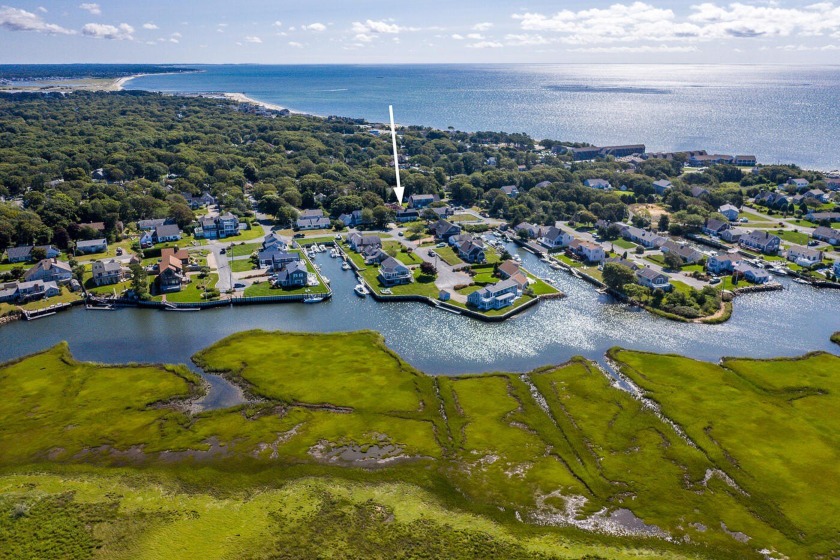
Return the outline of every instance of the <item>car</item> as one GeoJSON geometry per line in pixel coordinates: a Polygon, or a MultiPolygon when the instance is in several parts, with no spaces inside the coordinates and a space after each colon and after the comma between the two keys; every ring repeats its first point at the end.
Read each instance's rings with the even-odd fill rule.
{"type": "Polygon", "coordinates": [[[123,249],[121,248],[117,248],[116,251],[116,255],[119,256],[123,254],[123,249]]]}
{"type": "Polygon", "coordinates": [[[234,288],[237,289],[241,289],[246,287],[244,283],[243,283],[238,282],[234,284],[234,288]]]}
{"type": "Polygon", "coordinates": [[[745,218],[740,218],[739,222],[742,223],[747,223],[749,222],[748,218],[744,217],[745,218]]]}
{"type": "Polygon", "coordinates": [[[714,277],[708,282],[713,285],[716,284],[717,284],[721,282],[721,279],[718,277],[714,277]]]}
{"type": "Polygon", "coordinates": [[[399,237],[403,237],[404,236],[404,232],[403,231],[399,231],[398,234],[399,237]]]}
{"type": "Polygon", "coordinates": [[[441,242],[436,245],[437,248],[442,248],[446,247],[446,243],[445,242],[441,242]]]}
{"type": "Polygon", "coordinates": [[[430,250],[428,254],[429,254],[430,257],[436,257],[437,255],[435,251],[434,250],[430,250]]]}
{"type": "Polygon", "coordinates": [[[226,248],[222,248],[220,251],[220,254],[226,254],[227,250],[226,248]]]}
{"type": "Polygon", "coordinates": [[[811,240],[808,242],[808,246],[815,246],[819,244],[819,241],[817,240],[811,240]]]}
{"type": "Polygon", "coordinates": [[[304,238],[305,236],[305,234],[303,233],[297,233],[293,235],[293,238],[304,238]]]}

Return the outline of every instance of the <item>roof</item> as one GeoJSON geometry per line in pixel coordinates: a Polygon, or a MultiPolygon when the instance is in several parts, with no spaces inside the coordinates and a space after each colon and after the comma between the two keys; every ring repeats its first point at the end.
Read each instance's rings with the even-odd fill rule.
{"type": "Polygon", "coordinates": [[[706,220],[705,228],[714,231],[718,231],[727,227],[728,227],[728,223],[717,219],[710,218],[706,220]]]}
{"type": "MultiPolygon", "coordinates": [[[[122,269],[121,263],[114,260],[109,261],[95,261],[93,264],[93,268],[97,269],[101,269],[107,272],[118,272],[122,269]]],[[[180,269],[180,261],[178,261],[178,266],[180,269]]]]}
{"type": "Polygon", "coordinates": [[[735,206],[731,204],[725,204],[719,207],[719,212],[731,211],[740,212],[740,210],[735,206]]]}
{"type": "Polygon", "coordinates": [[[552,225],[543,236],[547,239],[555,239],[565,234],[566,233],[552,225]]]}
{"type": "Polygon", "coordinates": [[[661,179],[653,182],[653,186],[657,186],[663,188],[670,188],[673,186],[670,180],[661,179]]]}
{"type": "Polygon", "coordinates": [[[158,238],[162,237],[166,237],[177,236],[181,235],[181,231],[179,227],[175,224],[167,224],[163,225],[159,225],[155,227],[155,234],[158,238]]]}
{"type": "Polygon", "coordinates": [[[609,186],[610,184],[608,180],[597,178],[591,178],[593,179],[588,179],[584,181],[584,185],[585,184],[589,186],[599,185],[605,187],[609,186]]]}
{"type": "Polygon", "coordinates": [[[138,220],[137,224],[138,228],[143,229],[155,228],[160,225],[164,225],[167,221],[166,219],[149,219],[145,220],[138,220]]]}
{"type": "Polygon", "coordinates": [[[77,248],[90,247],[94,247],[107,244],[105,238],[101,238],[97,239],[82,241],[78,241],[76,245],[77,248]]]}
{"type": "Polygon", "coordinates": [[[653,269],[654,268],[646,267],[635,272],[640,277],[645,278],[652,281],[660,277],[664,277],[667,279],[666,275],[653,269]]]}
{"type": "Polygon", "coordinates": [[[90,222],[88,223],[80,223],[78,224],[80,228],[85,228],[85,227],[93,229],[99,231],[105,231],[105,226],[104,222],[90,222]]]}
{"type": "Polygon", "coordinates": [[[507,194],[511,194],[514,192],[518,192],[518,188],[514,185],[508,185],[500,187],[502,188],[500,189],[507,194]]]}
{"type": "Polygon", "coordinates": [[[381,269],[387,271],[394,271],[400,268],[407,270],[409,269],[399,261],[393,257],[390,256],[381,262],[380,267],[381,269]]]}
{"type": "Polygon", "coordinates": [[[823,226],[818,226],[814,231],[812,235],[815,237],[819,237],[835,239],[840,239],[840,230],[823,226]]]}
{"type": "Polygon", "coordinates": [[[324,213],[322,209],[307,209],[300,212],[299,217],[302,218],[314,218],[323,217],[324,213]]]}
{"type": "Polygon", "coordinates": [[[512,260],[506,260],[499,265],[498,270],[508,276],[512,276],[519,271],[520,265],[512,260]]]}
{"type": "Polygon", "coordinates": [[[768,233],[768,232],[760,230],[753,230],[747,235],[745,239],[757,242],[761,242],[766,243],[773,239],[780,239],[776,236],[768,233]]]}
{"type": "Polygon", "coordinates": [[[803,256],[813,259],[814,258],[818,258],[821,260],[822,253],[818,250],[802,246],[792,245],[789,249],[788,254],[792,253],[796,255],[803,256]]]}
{"type": "Polygon", "coordinates": [[[10,260],[19,258],[28,257],[31,253],[34,247],[32,246],[22,246],[18,247],[9,247],[6,251],[7,255],[10,260]]]}
{"type": "Polygon", "coordinates": [[[73,271],[68,263],[54,259],[43,259],[26,272],[27,276],[40,269],[45,270],[58,269],[69,273],[73,271]]]}

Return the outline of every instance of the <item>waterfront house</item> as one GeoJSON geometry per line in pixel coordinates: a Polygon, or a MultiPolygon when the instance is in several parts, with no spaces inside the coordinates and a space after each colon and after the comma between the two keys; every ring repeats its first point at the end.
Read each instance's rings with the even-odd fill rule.
{"type": "Polygon", "coordinates": [[[661,246],[667,239],[654,233],[637,227],[620,224],[622,237],[627,240],[637,243],[647,248],[652,248],[661,246]]]}
{"type": "Polygon", "coordinates": [[[747,235],[740,238],[739,243],[742,247],[756,250],[766,254],[774,254],[779,250],[781,239],[777,236],[773,235],[761,230],[754,230],[747,235]]]}
{"type": "Polygon", "coordinates": [[[29,246],[9,247],[6,251],[7,259],[9,263],[27,262],[32,260],[32,251],[37,248],[43,250],[46,258],[55,258],[60,255],[60,251],[51,245],[34,246],[30,245],[29,246]]]}
{"type": "Polygon", "coordinates": [[[671,240],[667,240],[661,247],[662,253],[672,253],[677,255],[686,264],[693,264],[700,261],[704,257],[703,253],[685,243],[677,243],[671,240]]]}
{"type": "Polygon", "coordinates": [[[44,259],[28,270],[23,277],[24,281],[41,280],[45,282],[50,282],[63,283],[71,280],[73,276],[72,269],[68,263],[51,258],[53,259],[44,259]]]}
{"type": "Polygon", "coordinates": [[[742,228],[734,227],[730,227],[723,230],[720,234],[721,239],[727,242],[734,243],[738,243],[743,236],[748,234],[747,230],[742,228]]]}
{"type": "Polygon", "coordinates": [[[710,165],[723,164],[732,164],[735,160],[734,156],[721,154],[712,154],[698,153],[698,154],[690,156],[688,160],[688,165],[692,167],[702,167],[710,165]]]}
{"type": "Polygon", "coordinates": [[[480,310],[484,311],[503,308],[512,305],[517,297],[520,295],[520,287],[518,283],[511,278],[485,287],[469,294],[467,301],[468,304],[480,310]]]}
{"type": "Polygon", "coordinates": [[[735,155],[734,158],[733,164],[737,166],[748,166],[752,167],[756,166],[757,162],[756,156],[752,155],[735,155]]]}
{"type": "Polygon", "coordinates": [[[608,189],[612,186],[610,184],[607,180],[596,178],[587,179],[583,182],[584,186],[597,189],[604,190],[608,189]]]}
{"type": "Polygon", "coordinates": [[[338,218],[346,227],[355,227],[362,224],[362,211],[358,209],[348,213],[340,214],[338,218]]]}
{"type": "Polygon", "coordinates": [[[569,233],[559,229],[552,225],[539,239],[539,243],[548,248],[549,249],[556,249],[568,246],[575,238],[569,233]]]}
{"type": "Polygon", "coordinates": [[[734,265],[734,275],[737,277],[742,277],[749,282],[756,284],[763,284],[769,282],[770,276],[766,270],[755,267],[743,261],[742,261],[734,265]]]}
{"type": "Polygon", "coordinates": [[[705,223],[703,229],[703,233],[712,236],[718,236],[725,230],[730,228],[730,224],[726,222],[712,218],[708,218],[705,223]]]}
{"type": "Polygon", "coordinates": [[[653,182],[653,187],[656,194],[661,196],[665,194],[668,190],[673,188],[671,181],[664,179],[653,182]]]}
{"type": "Polygon", "coordinates": [[[262,245],[262,249],[276,249],[285,250],[289,244],[285,241],[282,237],[275,233],[271,233],[264,238],[262,245]]]}
{"type": "Polygon", "coordinates": [[[831,177],[825,179],[826,185],[829,190],[836,191],[840,190],[840,178],[831,177]]]}
{"type": "Polygon", "coordinates": [[[571,155],[575,161],[580,161],[589,160],[611,156],[618,158],[625,157],[637,154],[644,154],[647,147],[643,144],[637,144],[635,145],[603,146],[605,147],[590,146],[577,148],[571,148],[560,145],[553,146],[552,151],[556,153],[565,153],[571,155]]]}
{"type": "Polygon", "coordinates": [[[299,230],[307,230],[326,229],[330,227],[331,223],[328,217],[326,217],[321,209],[311,209],[301,212],[296,222],[296,228],[299,230]]]}
{"type": "Polygon", "coordinates": [[[787,182],[788,185],[795,186],[798,190],[802,190],[807,189],[810,183],[807,179],[801,178],[790,178],[787,182]]]}
{"type": "Polygon", "coordinates": [[[0,303],[5,303],[12,302],[16,300],[18,296],[18,282],[6,282],[4,283],[0,283],[0,303]]]}
{"type": "Polygon", "coordinates": [[[640,270],[638,269],[643,268],[634,262],[624,258],[620,257],[610,257],[606,258],[600,267],[598,267],[602,269],[605,264],[609,263],[618,264],[626,267],[633,271],[640,270]]]}
{"type": "Polygon", "coordinates": [[[603,247],[599,244],[588,240],[573,239],[569,245],[569,250],[573,253],[587,262],[592,263],[601,263],[606,257],[603,247]]]}
{"type": "Polygon", "coordinates": [[[430,227],[430,228],[436,239],[446,241],[451,237],[455,235],[459,235],[461,232],[461,227],[451,223],[443,219],[441,219],[430,227]]]}
{"type": "Polygon", "coordinates": [[[422,209],[426,207],[435,202],[439,201],[438,195],[432,194],[414,194],[409,197],[408,202],[408,207],[415,209],[422,209]]]}
{"type": "Polygon", "coordinates": [[[389,257],[382,261],[380,265],[378,277],[381,283],[386,286],[392,286],[400,284],[406,284],[412,282],[413,278],[411,271],[408,267],[393,257],[389,257]]]}
{"type": "Polygon", "coordinates": [[[514,231],[518,233],[517,234],[521,231],[526,231],[529,238],[534,239],[540,237],[541,231],[540,226],[526,222],[522,222],[514,227],[514,231]]]}
{"type": "Polygon", "coordinates": [[[724,204],[718,208],[718,212],[722,214],[730,221],[737,221],[740,212],[738,208],[731,204],[724,204]]]}
{"type": "Polygon", "coordinates": [[[649,267],[645,267],[635,272],[638,284],[650,288],[651,290],[658,289],[668,291],[672,288],[668,276],[649,267]]]}
{"type": "Polygon", "coordinates": [[[464,240],[457,245],[457,252],[459,257],[466,262],[471,263],[483,263],[486,259],[484,243],[479,239],[470,237],[470,239],[464,240]]]}
{"type": "Polygon", "coordinates": [[[17,300],[22,303],[29,301],[57,296],[62,292],[55,282],[45,282],[41,280],[34,280],[26,282],[18,282],[17,287],[17,300]]]}
{"type": "Polygon", "coordinates": [[[161,254],[161,259],[159,265],[158,283],[159,291],[163,293],[175,291],[180,291],[182,284],[188,280],[184,270],[185,265],[188,261],[189,255],[187,251],[183,249],[176,250],[170,247],[162,249],[161,254]]]}
{"type": "Polygon", "coordinates": [[[840,230],[823,226],[819,226],[813,231],[812,236],[815,239],[826,242],[835,246],[840,245],[840,230]]]}
{"type": "Polygon", "coordinates": [[[259,268],[267,268],[273,270],[279,270],[287,263],[302,260],[299,252],[288,252],[278,246],[273,246],[262,250],[258,254],[259,268]]]}
{"type": "Polygon", "coordinates": [[[347,236],[347,243],[355,252],[362,252],[363,248],[373,247],[380,248],[382,244],[381,239],[376,235],[364,235],[354,232],[347,236]]]}
{"type": "Polygon", "coordinates": [[[300,261],[291,261],[284,264],[277,273],[276,284],[284,288],[298,288],[306,286],[309,274],[305,264],[300,261]]]}
{"type": "Polygon", "coordinates": [[[152,239],[153,243],[161,243],[180,240],[182,237],[182,233],[179,227],[175,224],[165,224],[156,226],[152,235],[152,239]]]}
{"type": "Polygon", "coordinates": [[[738,253],[721,253],[708,258],[706,269],[711,273],[720,275],[721,274],[733,272],[736,264],[741,262],[742,258],[738,253]]]}
{"type": "Polygon", "coordinates": [[[812,211],[805,215],[805,218],[813,222],[818,223],[825,221],[834,222],[840,221],[840,212],[816,212],[812,211]]]}
{"type": "Polygon", "coordinates": [[[822,261],[823,253],[820,251],[807,247],[795,245],[791,245],[786,254],[786,259],[802,267],[810,267],[822,261]]]}
{"type": "Polygon", "coordinates": [[[92,264],[93,282],[98,286],[114,284],[121,282],[124,277],[124,270],[121,264],[117,260],[103,261],[96,260],[92,264]]]}
{"type": "Polygon", "coordinates": [[[107,251],[107,241],[103,238],[98,239],[79,241],[76,244],[76,253],[87,254],[102,253],[107,251]]]}
{"type": "Polygon", "coordinates": [[[514,185],[501,186],[501,190],[509,197],[514,198],[518,196],[519,192],[518,188],[514,185]]]}
{"type": "Polygon", "coordinates": [[[497,271],[500,278],[505,279],[509,278],[516,274],[520,271],[520,265],[512,260],[507,260],[498,265],[497,271]]]}
{"type": "Polygon", "coordinates": [[[413,208],[403,209],[397,210],[395,218],[397,222],[407,222],[417,220],[420,218],[420,214],[418,210],[413,208]]]}
{"type": "Polygon", "coordinates": [[[363,257],[366,264],[370,265],[379,264],[391,256],[389,255],[378,246],[366,246],[368,247],[363,247],[360,253],[363,257]]]}

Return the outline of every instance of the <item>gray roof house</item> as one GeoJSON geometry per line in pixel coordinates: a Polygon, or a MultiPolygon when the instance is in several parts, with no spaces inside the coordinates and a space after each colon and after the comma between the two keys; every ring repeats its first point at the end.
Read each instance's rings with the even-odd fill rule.
{"type": "Polygon", "coordinates": [[[10,263],[25,262],[31,260],[31,252],[36,248],[45,250],[46,258],[54,258],[59,256],[60,252],[59,250],[51,245],[34,246],[30,245],[28,246],[10,247],[6,249],[7,258],[10,263]]]}
{"type": "Polygon", "coordinates": [[[63,282],[71,280],[73,276],[72,269],[68,263],[54,259],[44,259],[24,273],[24,281],[41,280],[47,282],[63,282]]]}
{"type": "Polygon", "coordinates": [[[302,287],[307,284],[308,276],[308,271],[305,265],[299,261],[293,261],[285,264],[278,273],[276,283],[285,288],[302,287]]]}
{"type": "Polygon", "coordinates": [[[779,237],[760,230],[754,230],[739,240],[739,244],[744,247],[760,251],[767,254],[773,254],[777,252],[780,246],[781,241],[779,237]]]}
{"type": "Polygon", "coordinates": [[[591,178],[593,179],[588,179],[583,182],[584,185],[591,188],[602,189],[609,189],[610,185],[609,181],[603,179],[595,178],[591,178]]]}
{"type": "Polygon", "coordinates": [[[451,236],[460,234],[461,230],[460,226],[451,223],[442,219],[431,226],[431,230],[437,239],[448,240],[451,236]]]}
{"type": "Polygon", "coordinates": [[[635,272],[639,284],[652,289],[660,289],[668,291],[672,288],[668,276],[649,267],[645,267],[635,272]]]}
{"type": "Polygon", "coordinates": [[[520,287],[518,283],[512,279],[507,279],[492,285],[487,286],[470,294],[467,299],[468,304],[480,310],[485,311],[495,309],[500,309],[512,305],[517,297],[520,295],[520,287]]]}
{"type": "Polygon", "coordinates": [[[673,188],[671,181],[663,179],[659,180],[653,182],[653,187],[657,195],[663,196],[669,189],[673,188]]]}
{"type": "Polygon", "coordinates": [[[79,241],[76,244],[76,252],[86,254],[106,252],[107,250],[107,242],[105,238],[91,240],[79,241]]]}
{"type": "Polygon", "coordinates": [[[815,239],[827,242],[832,245],[840,245],[840,230],[823,226],[819,226],[813,231],[812,236],[815,239]]]}
{"type": "Polygon", "coordinates": [[[382,261],[380,265],[378,277],[384,286],[393,286],[393,285],[410,283],[413,279],[411,271],[408,267],[393,257],[389,257],[382,261]]]}

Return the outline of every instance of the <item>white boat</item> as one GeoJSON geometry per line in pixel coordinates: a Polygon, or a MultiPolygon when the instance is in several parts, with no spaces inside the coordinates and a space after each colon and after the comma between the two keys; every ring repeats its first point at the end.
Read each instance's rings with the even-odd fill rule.
{"type": "Polygon", "coordinates": [[[303,300],[303,302],[308,304],[313,303],[317,303],[323,301],[325,298],[325,296],[316,294],[312,294],[310,295],[306,295],[303,300]]]}
{"type": "Polygon", "coordinates": [[[322,275],[321,277],[326,284],[330,284],[331,282],[329,278],[325,276],[322,275]]]}
{"type": "Polygon", "coordinates": [[[539,259],[543,262],[549,263],[551,262],[550,258],[546,255],[542,255],[539,259]]]}
{"type": "Polygon", "coordinates": [[[337,250],[336,249],[332,249],[330,252],[330,257],[335,258],[337,258],[339,255],[337,250]]]}
{"type": "Polygon", "coordinates": [[[349,263],[345,261],[341,266],[342,270],[350,270],[351,268],[350,264],[349,263]]]}
{"type": "Polygon", "coordinates": [[[365,284],[359,284],[354,287],[354,291],[358,297],[365,297],[369,292],[369,290],[363,285],[365,284]]]}
{"type": "Polygon", "coordinates": [[[517,262],[520,262],[521,264],[522,260],[521,257],[518,255],[513,255],[512,259],[517,262]]]}
{"type": "Polygon", "coordinates": [[[562,268],[559,263],[555,262],[551,262],[550,265],[551,268],[555,270],[559,270],[562,268]]]}
{"type": "Polygon", "coordinates": [[[809,282],[801,278],[797,278],[799,277],[793,279],[794,282],[802,284],[810,284],[809,282]]]}

